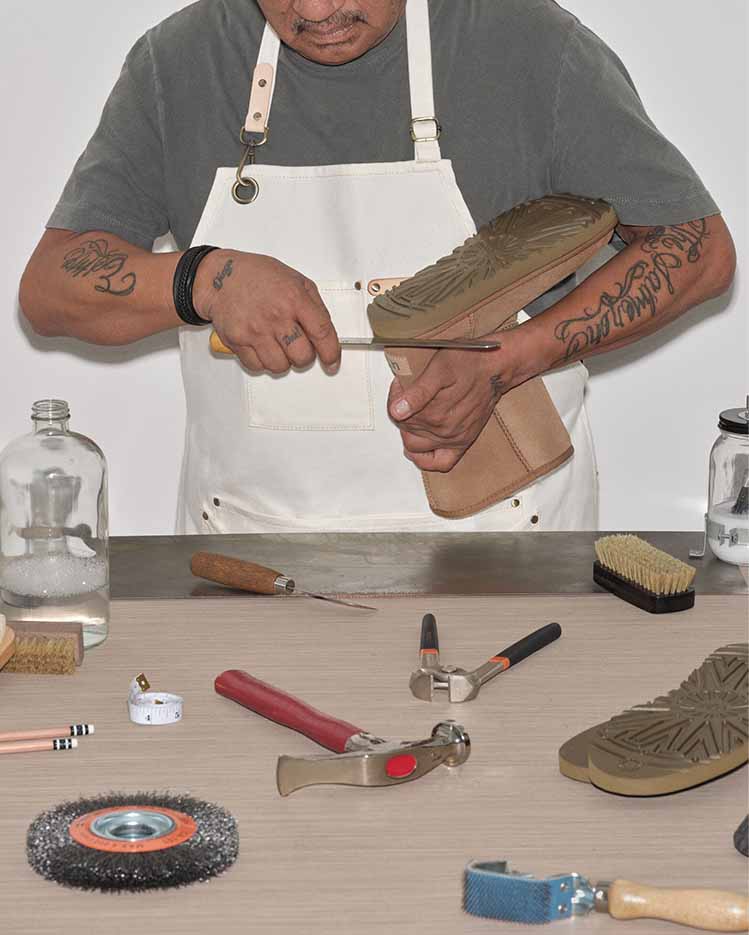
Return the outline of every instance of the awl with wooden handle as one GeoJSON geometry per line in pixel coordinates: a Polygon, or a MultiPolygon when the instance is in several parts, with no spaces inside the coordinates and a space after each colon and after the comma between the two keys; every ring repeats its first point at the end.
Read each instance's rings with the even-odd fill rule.
{"type": "Polygon", "coordinates": [[[229,587],[264,595],[285,594],[293,594],[330,602],[358,609],[377,610],[375,608],[313,592],[298,589],[293,579],[273,569],[251,562],[215,553],[197,552],[192,556],[190,568],[194,575],[229,587]]]}

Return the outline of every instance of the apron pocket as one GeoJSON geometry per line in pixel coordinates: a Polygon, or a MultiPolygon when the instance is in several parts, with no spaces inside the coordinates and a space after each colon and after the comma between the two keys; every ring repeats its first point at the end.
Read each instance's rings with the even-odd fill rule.
{"type": "MultiPolygon", "coordinates": [[[[311,367],[302,370],[292,369],[284,375],[258,374],[245,374],[250,426],[280,431],[372,431],[375,425],[374,398],[370,368],[370,350],[343,348],[339,372],[333,375],[326,374],[317,359],[311,367]]],[[[366,296],[362,291],[341,283],[317,283],[319,292],[340,337],[370,337],[371,331],[366,314],[366,296]]]]}

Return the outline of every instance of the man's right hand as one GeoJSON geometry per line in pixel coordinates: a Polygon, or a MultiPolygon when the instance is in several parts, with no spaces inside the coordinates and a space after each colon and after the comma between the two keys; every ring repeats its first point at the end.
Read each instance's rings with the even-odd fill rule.
{"type": "Polygon", "coordinates": [[[335,373],[340,365],[340,344],[329,314],[314,283],[299,272],[272,257],[229,250],[215,250],[200,263],[193,291],[193,304],[199,315],[210,321],[224,344],[232,350],[248,370],[283,374],[293,367],[309,367],[317,357],[327,373],[335,373]]]}

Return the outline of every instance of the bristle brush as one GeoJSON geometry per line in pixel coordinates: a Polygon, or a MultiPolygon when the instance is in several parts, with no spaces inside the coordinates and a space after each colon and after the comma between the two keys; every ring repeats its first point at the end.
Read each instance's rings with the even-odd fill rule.
{"type": "Polygon", "coordinates": [[[594,543],[597,560],[594,564],[593,578],[595,582],[618,597],[650,613],[668,613],[688,609],[694,606],[695,593],[692,583],[696,574],[696,569],[634,535],[614,535],[601,538],[594,543]]]}
{"type": "Polygon", "coordinates": [[[82,665],[84,654],[82,623],[44,621],[13,621],[12,627],[6,625],[5,617],[0,613],[0,668],[9,673],[32,674],[74,674],[77,666],[82,665]],[[8,642],[8,634],[12,635],[12,640],[8,642]]]}
{"type": "Polygon", "coordinates": [[[608,913],[611,917],[620,920],[643,918],[659,919],[709,931],[724,932],[746,932],[749,922],[749,899],[742,894],[710,889],[690,889],[658,888],[623,880],[593,885],[576,873],[555,875],[542,880],[510,870],[507,861],[471,862],[464,872],[464,911],[480,917],[531,924],[541,924],[587,914],[593,911],[608,913]]]}

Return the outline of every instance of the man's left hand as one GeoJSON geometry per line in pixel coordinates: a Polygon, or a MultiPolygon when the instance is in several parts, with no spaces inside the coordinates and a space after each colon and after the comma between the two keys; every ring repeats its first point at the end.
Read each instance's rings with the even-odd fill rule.
{"type": "Polygon", "coordinates": [[[410,387],[404,388],[396,377],[391,386],[388,403],[389,414],[400,428],[406,457],[422,470],[446,473],[456,465],[481,432],[502,394],[521,382],[513,353],[514,342],[510,332],[504,332],[496,351],[465,351],[446,349],[438,351],[420,376],[410,387]]]}

